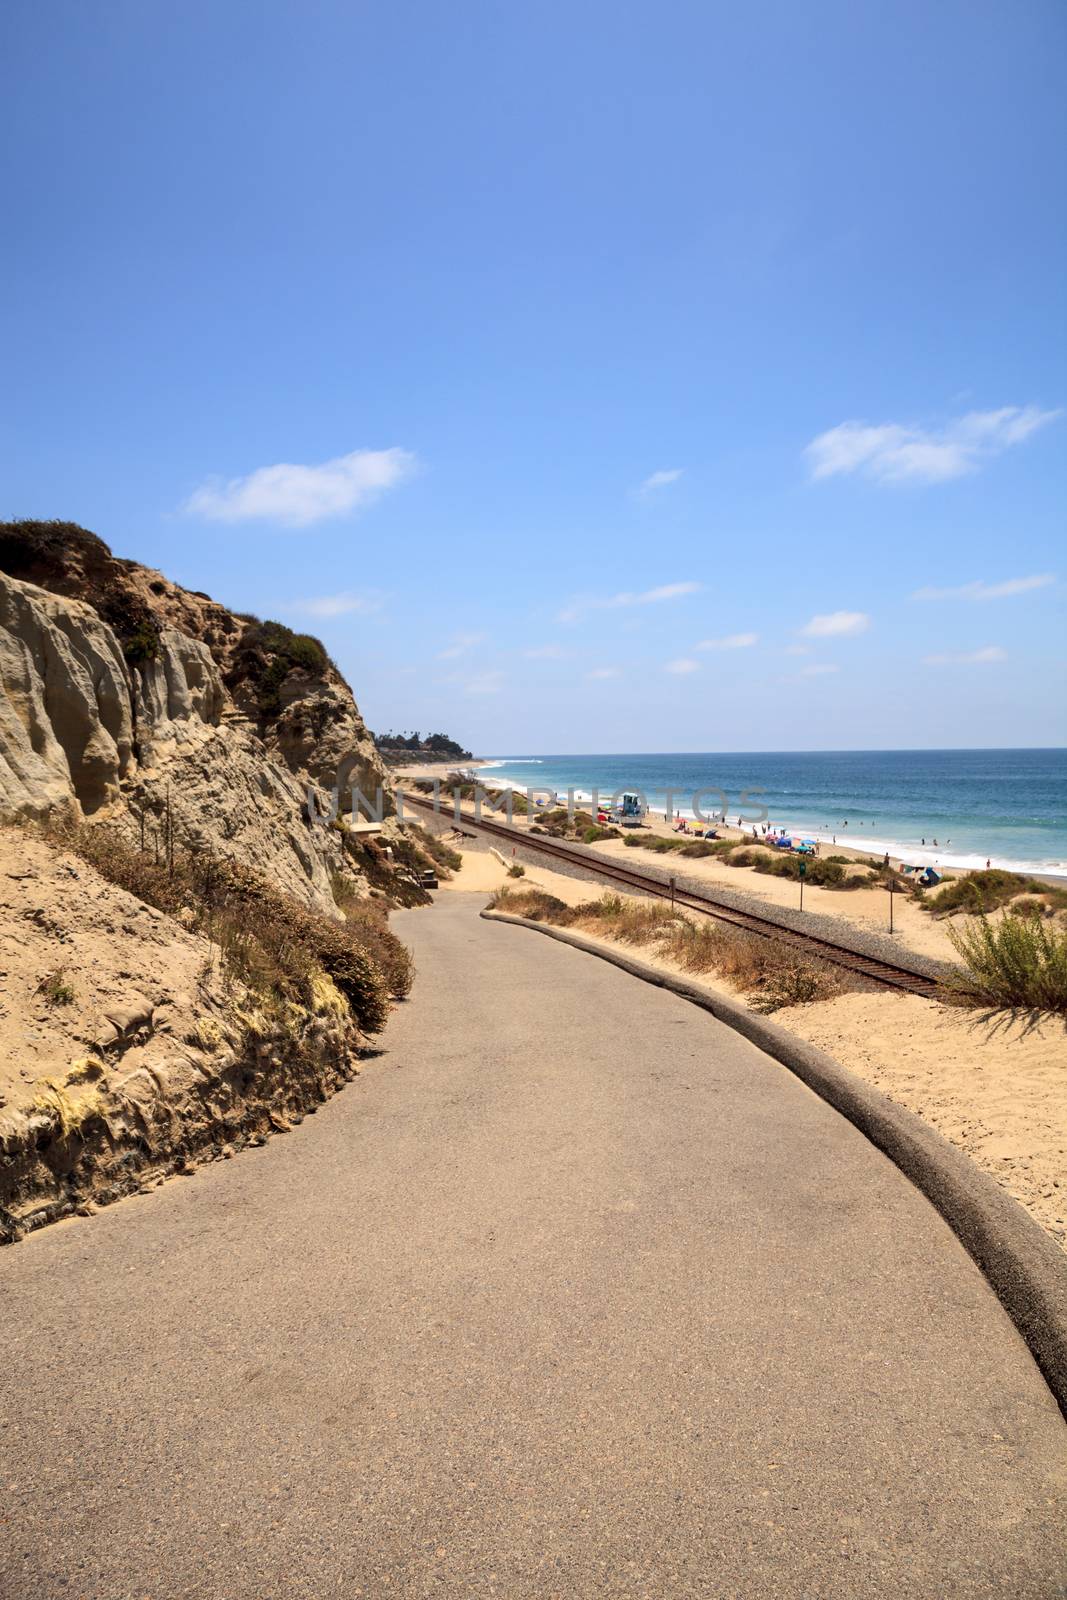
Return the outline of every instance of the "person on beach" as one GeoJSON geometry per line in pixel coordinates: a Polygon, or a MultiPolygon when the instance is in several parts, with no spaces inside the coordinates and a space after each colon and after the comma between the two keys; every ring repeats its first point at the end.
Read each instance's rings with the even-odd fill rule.
{"type": "Polygon", "coordinates": [[[991,866],[990,858],[987,858],[985,866],[985,870],[988,871],[990,870],[990,864],[991,866]]]}

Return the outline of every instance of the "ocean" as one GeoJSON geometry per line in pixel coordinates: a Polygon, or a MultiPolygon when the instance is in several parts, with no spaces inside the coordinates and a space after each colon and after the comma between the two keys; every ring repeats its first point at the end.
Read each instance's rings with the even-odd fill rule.
{"type": "Polygon", "coordinates": [[[991,864],[1019,871],[1067,876],[1067,749],[781,752],[777,753],[642,753],[611,755],[526,755],[494,758],[483,771],[487,780],[525,789],[530,784],[585,801],[595,787],[602,799],[624,789],[642,791],[653,810],[665,810],[667,790],[673,793],[672,809],[691,817],[694,791],[716,791],[698,800],[705,815],[718,811],[725,793],[728,820],[734,823],[739,813],[752,820],[762,805],[770,822],[830,843],[847,844],[921,864],[974,868],[991,864]]]}

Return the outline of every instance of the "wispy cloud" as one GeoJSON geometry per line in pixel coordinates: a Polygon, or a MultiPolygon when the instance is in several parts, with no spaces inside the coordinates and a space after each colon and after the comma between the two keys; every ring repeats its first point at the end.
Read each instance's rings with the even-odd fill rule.
{"type": "Polygon", "coordinates": [[[560,660],[569,656],[570,652],[561,645],[553,643],[548,643],[528,648],[523,651],[524,658],[534,660],[560,660]]]}
{"type": "Polygon", "coordinates": [[[756,646],[759,636],[756,632],[735,634],[718,638],[704,640],[698,643],[695,648],[702,651],[716,651],[742,649],[756,646]]]}
{"type": "Polygon", "coordinates": [[[501,671],[491,670],[474,676],[466,680],[463,684],[463,693],[469,696],[479,696],[497,693],[504,685],[504,675],[501,671]]]}
{"type": "Polygon", "coordinates": [[[799,675],[805,677],[815,677],[835,673],[839,670],[838,665],[833,663],[812,663],[801,667],[799,675]]]}
{"type": "Polygon", "coordinates": [[[925,664],[934,666],[957,665],[986,664],[1001,662],[1007,659],[1007,652],[1000,646],[991,645],[969,652],[947,652],[928,655],[923,658],[925,664]]]}
{"type": "Polygon", "coordinates": [[[791,656],[803,656],[811,653],[811,647],[807,645],[794,643],[785,647],[784,653],[791,656]]]}
{"type": "Polygon", "coordinates": [[[449,644],[437,654],[437,660],[454,660],[459,659],[484,640],[485,634],[476,632],[468,633],[459,632],[453,635],[449,644]]]}
{"type": "Polygon", "coordinates": [[[590,670],[586,675],[590,680],[605,680],[617,678],[621,675],[620,668],[608,666],[606,667],[598,667],[590,670]]]}
{"type": "Polygon", "coordinates": [[[569,623],[577,621],[589,610],[613,609],[640,606],[664,602],[697,592],[703,587],[698,581],[683,581],[664,585],[641,592],[622,592],[609,597],[592,597],[580,598],[569,603],[558,615],[558,621],[569,623]]]}
{"type": "Polygon", "coordinates": [[[232,523],[250,520],[274,521],[289,526],[303,526],[356,511],[379,493],[397,484],[414,470],[415,455],[398,447],[379,451],[358,450],[316,465],[278,464],[260,468],[245,476],[227,480],[211,479],[196,489],[183,506],[185,511],[211,520],[232,523]]]}
{"type": "Polygon", "coordinates": [[[807,637],[828,637],[857,635],[867,630],[870,625],[870,617],[864,612],[841,611],[814,616],[800,631],[807,637]]]}
{"type": "Polygon", "coordinates": [[[676,483],[683,474],[683,469],[662,469],[651,473],[638,487],[638,494],[648,494],[676,483]]]}
{"type": "Polygon", "coordinates": [[[383,603],[383,597],[375,594],[363,594],[353,591],[342,591],[337,593],[293,602],[287,609],[293,612],[320,618],[331,618],[348,614],[371,614],[380,610],[383,603]]]}
{"type": "Polygon", "coordinates": [[[957,587],[923,587],[914,592],[912,599],[928,601],[959,599],[982,601],[1014,596],[1052,585],[1056,581],[1054,574],[1043,574],[1025,577],[1013,578],[990,584],[979,579],[957,587]]]}
{"type": "Polygon", "coordinates": [[[677,675],[687,675],[699,670],[700,662],[690,658],[678,658],[665,664],[664,670],[669,673],[677,675]]]}
{"type": "Polygon", "coordinates": [[[947,423],[944,427],[931,429],[912,424],[889,423],[874,425],[849,420],[812,439],[805,451],[811,477],[817,480],[844,474],[861,473],[880,483],[934,483],[953,479],[976,470],[982,462],[1019,443],[1061,415],[1061,409],[1044,411],[1034,405],[968,413],[947,423]]]}

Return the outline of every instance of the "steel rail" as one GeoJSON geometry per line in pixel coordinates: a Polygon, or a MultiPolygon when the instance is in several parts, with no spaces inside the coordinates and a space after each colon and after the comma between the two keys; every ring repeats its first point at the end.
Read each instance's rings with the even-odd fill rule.
{"type": "Polygon", "coordinates": [[[445,819],[449,817],[537,853],[559,860],[594,875],[722,921],[753,934],[778,941],[891,989],[933,997],[941,991],[938,980],[885,960],[855,951],[815,933],[804,933],[764,916],[717,901],[713,896],[688,888],[671,888],[669,883],[613,861],[588,857],[545,835],[531,835],[504,824],[476,817],[463,809],[448,811],[419,796],[403,792],[403,801],[445,819]]]}

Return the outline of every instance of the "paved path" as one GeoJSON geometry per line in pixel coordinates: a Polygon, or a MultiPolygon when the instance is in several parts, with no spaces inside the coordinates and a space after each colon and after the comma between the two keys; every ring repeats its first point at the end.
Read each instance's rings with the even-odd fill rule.
{"type": "Polygon", "coordinates": [[[976,1270],[925,1200],[851,1128],[779,1067],[703,1013],[598,961],[523,930],[479,921],[477,897],[444,895],[436,908],[395,919],[417,951],[419,981],[362,1078],[286,1138],[0,1252],[0,1592],[6,1600],[202,1600],[589,1597],[1046,1597],[1064,1592],[1065,1427],[1025,1348],[976,1270]]]}

